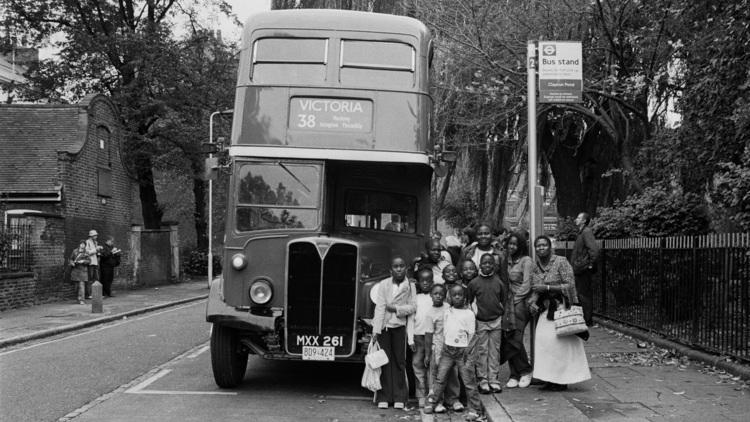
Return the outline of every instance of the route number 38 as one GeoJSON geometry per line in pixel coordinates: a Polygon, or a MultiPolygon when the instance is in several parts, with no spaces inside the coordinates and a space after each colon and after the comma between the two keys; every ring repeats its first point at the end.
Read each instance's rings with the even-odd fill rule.
{"type": "Polygon", "coordinates": [[[315,128],[316,126],[315,115],[305,114],[298,114],[299,120],[297,126],[301,128],[315,128]]]}

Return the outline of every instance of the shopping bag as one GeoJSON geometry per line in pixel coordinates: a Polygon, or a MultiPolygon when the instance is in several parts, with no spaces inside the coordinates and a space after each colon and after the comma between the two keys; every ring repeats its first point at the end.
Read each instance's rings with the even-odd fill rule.
{"type": "Polygon", "coordinates": [[[380,367],[374,368],[367,362],[367,356],[378,351],[382,351],[377,343],[371,342],[368,348],[368,354],[365,358],[366,363],[361,382],[361,386],[375,393],[382,388],[381,386],[380,379],[381,371],[380,367]]]}
{"type": "Polygon", "coordinates": [[[368,353],[365,357],[365,361],[367,365],[374,369],[380,368],[389,362],[388,358],[384,350],[380,349],[378,342],[371,342],[368,348],[368,353]]]}
{"type": "Polygon", "coordinates": [[[574,305],[567,309],[560,309],[554,312],[554,320],[556,335],[560,337],[568,336],[583,333],[588,331],[583,315],[582,307],[574,305]]]}

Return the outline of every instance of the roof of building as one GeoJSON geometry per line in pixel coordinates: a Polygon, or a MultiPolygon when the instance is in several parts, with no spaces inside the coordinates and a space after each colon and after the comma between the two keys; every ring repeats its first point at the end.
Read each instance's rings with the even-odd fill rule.
{"type": "Polygon", "coordinates": [[[88,120],[87,108],[96,95],[90,95],[77,104],[22,104],[0,105],[0,193],[49,193],[58,192],[62,185],[58,171],[58,152],[78,153],[85,143],[88,120]]]}

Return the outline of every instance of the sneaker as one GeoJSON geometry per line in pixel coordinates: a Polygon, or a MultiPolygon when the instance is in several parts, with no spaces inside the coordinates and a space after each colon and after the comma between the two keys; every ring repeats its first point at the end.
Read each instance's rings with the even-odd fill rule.
{"type": "Polygon", "coordinates": [[[435,406],[434,411],[436,413],[445,413],[446,411],[446,410],[445,406],[441,403],[440,403],[435,406]]]}
{"type": "Polygon", "coordinates": [[[490,390],[491,388],[492,393],[500,393],[502,392],[502,388],[500,384],[496,383],[490,383],[489,386],[490,390]]]}
{"type": "Polygon", "coordinates": [[[378,408],[381,409],[387,409],[388,407],[388,403],[386,402],[379,402],[378,404],[378,408]]]}
{"type": "Polygon", "coordinates": [[[453,411],[457,412],[461,412],[465,409],[463,404],[459,401],[456,401],[452,406],[453,411]]]}
{"type": "Polygon", "coordinates": [[[80,300],[79,303],[81,305],[85,305],[85,302],[82,300],[80,300]]]}
{"type": "Polygon", "coordinates": [[[84,297],[87,299],[91,299],[93,297],[89,296],[84,297]]]}
{"type": "Polygon", "coordinates": [[[532,374],[525,374],[527,375],[523,375],[517,383],[518,387],[521,388],[526,388],[531,384],[532,378],[532,374]]]}
{"type": "Polygon", "coordinates": [[[519,381],[513,378],[510,378],[506,384],[506,388],[515,388],[519,386],[519,381]]]}
{"type": "Polygon", "coordinates": [[[470,411],[465,414],[464,419],[468,421],[474,421],[478,419],[479,419],[480,415],[476,412],[474,411],[470,411]]]}
{"type": "Polygon", "coordinates": [[[425,414],[431,414],[433,413],[433,409],[432,405],[429,405],[428,403],[428,405],[424,407],[423,412],[425,414]]]}
{"type": "Polygon", "coordinates": [[[490,394],[491,392],[491,390],[488,383],[486,383],[486,381],[478,385],[478,387],[479,393],[484,394],[490,394]]]}
{"type": "Polygon", "coordinates": [[[405,407],[403,402],[394,402],[394,409],[404,409],[404,407],[405,407]]]}

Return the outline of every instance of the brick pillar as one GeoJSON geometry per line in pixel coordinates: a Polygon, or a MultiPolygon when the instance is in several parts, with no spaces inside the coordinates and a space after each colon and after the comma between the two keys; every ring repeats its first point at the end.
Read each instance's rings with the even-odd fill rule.
{"type": "Polygon", "coordinates": [[[131,272],[132,270],[132,279],[135,286],[140,286],[141,284],[140,272],[141,252],[141,234],[143,227],[138,225],[134,225],[131,227],[129,243],[130,251],[129,257],[132,265],[131,272]]]}

